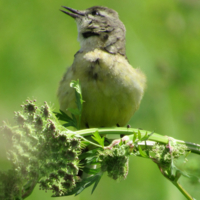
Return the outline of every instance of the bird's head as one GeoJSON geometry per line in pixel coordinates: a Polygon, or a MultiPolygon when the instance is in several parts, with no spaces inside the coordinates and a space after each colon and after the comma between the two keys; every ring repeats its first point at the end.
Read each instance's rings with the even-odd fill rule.
{"type": "Polygon", "coordinates": [[[99,48],[113,54],[118,53],[125,56],[125,38],[126,30],[124,24],[120,20],[117,12],[113,10],[106,7],[96,6],[89,8],[85,10],[76,10],[68,7],[62,6],[68,11],[62,10],[61,11],[75,19],[77,24],[78,30],[78,39],[81,44],[81,50],[91,50],[97,48],[99,48]]]}

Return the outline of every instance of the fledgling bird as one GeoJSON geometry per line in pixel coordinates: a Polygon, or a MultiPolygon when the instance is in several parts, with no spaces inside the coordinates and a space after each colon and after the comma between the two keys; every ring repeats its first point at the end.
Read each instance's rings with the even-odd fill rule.
{"type": "Polygon", "coordinates": [[[66,108],[76,108],[74,89],[70,87],[70,81],[79,79],[82,91],[83,100],[84,100],[82,112],[81,124],[81,128],[101,127],[124,126],[139,107],[144,92],[146,80],[145,75],[138,69],[133,68],[129,63],[126,56],[125,45],[125,38],[126,30],[124,25],[120,20],[117,12],[106,7],[96,6],[83,10],[77,10],[63,6],[68,11],[62,10],[61,11],[74,18],[77,24],[78,32],[78,37],[81,47],[79,51],[75,54],[72,66],[68,68],[61,81],[58,91],[58,96],[61,110],[67,112],[66,108]]]}

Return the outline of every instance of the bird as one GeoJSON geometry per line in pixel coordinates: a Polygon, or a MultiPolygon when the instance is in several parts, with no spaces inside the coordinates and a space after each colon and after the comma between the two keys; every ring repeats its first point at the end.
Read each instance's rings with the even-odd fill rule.
{"type": "Polygon", "coordinates": [[[139,108],[146,86],[146,77],[142,71],[138,68],[134,68],[130,65],[126,55],[125,42],[126,28],[120,19],[118,14],[115,10],[101,6],[95,6],[82,10],[78,10],[65,6],[63,6],[62,12],[75,19],[78,31],[78,40],[80,43],[80,48],[76,54],[75,52],[73,64],[68,68],[59,84],[58,93],[58,98],[61,110],[66,113],[69,114],[68,108],[77,108],[74,89],[70,87],[70,82],[73,80],[79,80],[81,87],[83,100],[84,100],[82,109],[80,129],[103,127],[121,127],[126,125],[135,112],[139,108]]]}

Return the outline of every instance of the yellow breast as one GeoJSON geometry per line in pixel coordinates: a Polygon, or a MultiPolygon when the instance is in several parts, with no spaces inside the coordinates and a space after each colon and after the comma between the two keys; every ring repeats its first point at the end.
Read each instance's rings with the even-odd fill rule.
{"type": "Polygon", "coordinates": [[[81,85],[84,103],[83,102],[83,107],[81,123],[81,127],[86,128],[89,124],[89,127],[108,127],[117,125],[124,126],[129,121],[131,117],[138,108],[142,98],[144,91],[146,79],[143,73],[138,69],[134,69],[128,62],[125,57],[119,54],[110,54],[101,50],[95,49],[94,51],[78,53],[75,57],[73,64],[67,71],[63,79],[60,83],[58,94],[60,105],[60,109],[66,112],[66,108],[75,108],[75,92],[69,85],[71,81],[79,79],[81,85]]]}

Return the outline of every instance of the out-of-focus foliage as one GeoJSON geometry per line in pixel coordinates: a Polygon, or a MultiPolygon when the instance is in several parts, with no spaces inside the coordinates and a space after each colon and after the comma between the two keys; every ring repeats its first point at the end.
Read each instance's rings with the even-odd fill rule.
{"type": "MultiPolygon", "coordinates": [[[[41,101],[52,102],[57,111],[59,109],[56,97],[56,92],[58,84],[66,67],[71,65],[75,52],[80,48],[76,39],[77,32],[74,20],[59,12],[60,5],[64,5],[78,9],[84,9],[96,5],[103,5],[117,10],[127,29],[127,56],[130,62],[134,67],[138,66],[145,72],[148,79],[148,86],[140,108],[130,121],[131,127],[138,127],[188,141],[199,143],[200,117],[200,75],[199,71],[200,61],[200,0],[153,0],[149,1],[129,0],[120,1],[108,0],[51,1],[43,0],[22,1],[0,0],[0,82],[0,120],[12,120],[13,112],[26,97],[34,97],[41,101]]],[[[119,184],[105,177],[91,197],[89,189],[77,197],[67,197],[67,199],[110,199],[121,199],[128,200],[132,198],[139,200],[144,199],[167,200],[171,199],[184,200],[184,198],[171,183],[164,179],[155,165],[146,159],[132,157],[130,163],[130,171],[127,179],[119,184]]],[[[38,199],[49,200],[51,194],[35,191],[27,200],[38,199]]],[[[190,184],[188,187],[195,198],[199,198],[199,187],[190,184]]],[[[0,158],[2,163],[1,168],[7,169],[6,161],[4,163],[3,145],[0,143],[0,158]]]]}

